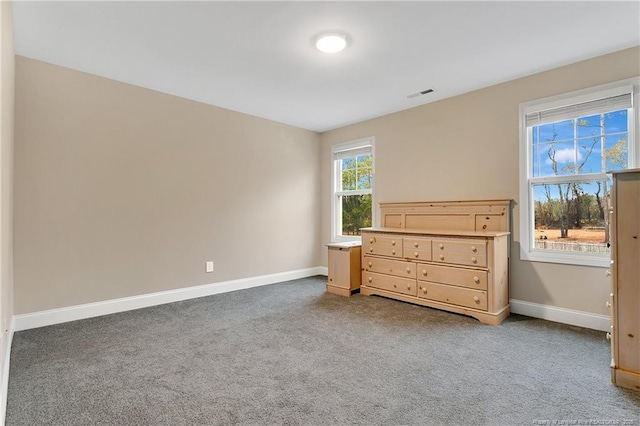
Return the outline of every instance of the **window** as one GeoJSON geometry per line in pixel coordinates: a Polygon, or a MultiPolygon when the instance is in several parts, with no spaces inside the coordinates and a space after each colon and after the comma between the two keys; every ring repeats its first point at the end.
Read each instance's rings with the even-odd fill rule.
{"type": "Polygon", "coordinates": [[[361,140],[333,145],[332,150],[332,169],[333,173],[332,198],[332,241],[349,240],[356,240],[360,238],[360,228],[373,226],[373,209],[374,143],[373,137],[361,140]]]}
{"type": "Polygon", "coordinates": [[[607,172],[635,167],[638,163],[637,109],[634,109],[634,84],[637,91],[638,79],[523,104],[520,107],[520,191],[521,259],[526,260],[597,266],[608,266],[610,257],[609,238],[609,214],[611,179],[607,172]]]}

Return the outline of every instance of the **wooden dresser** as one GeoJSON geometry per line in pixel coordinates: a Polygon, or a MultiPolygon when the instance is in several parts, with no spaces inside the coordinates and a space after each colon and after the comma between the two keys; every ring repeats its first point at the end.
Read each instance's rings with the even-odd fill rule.
{"type": "Polygon", "coordinates": [[[612,262],[611,266],[612,286],[611,299],[608,304],[612,307],[612,320],[611,333],[607,335],[611,340],[612,357],[611,368],[612,382],[619,386],[640,391],[640,169],[613,172],[613,180],[611,222],[612,262]]]}
{"type": "Polygon", "coordinates": [[[497,325],[509,315],[508,261],[509,249],[510,200],[496,200],[490,201],[395,203],[381,203],[381,227],[362,229],[362,279],[360,291],[364,295],[378,295],[471,316],[487,324],[497,325]]]}

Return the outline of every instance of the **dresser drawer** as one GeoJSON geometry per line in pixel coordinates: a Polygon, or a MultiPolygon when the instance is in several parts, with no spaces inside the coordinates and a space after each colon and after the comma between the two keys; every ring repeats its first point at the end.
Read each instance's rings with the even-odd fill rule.
{"type": "Polygon", "coordinates": [[[363,266],[365,271],[386,274],[392,275],[404,278],[416,279],[416,263],[399,260],[386,259],[375,257],[364,256],[364,261],[363,266]]]}
{"type": "Polygon", "coordinates": [[[365,254],[369,254],[402,258],[402,236],[394,235],[363,233],[362,236],[362,247],[365,254]]]}
{"type": "Polygon", "coordinates": [[[420,281],[418,284],[418,297],[437,301],[466,307],[486,311],[488,306],[487,297],[487,292],[459,287],[428,282],[420,281]]]}
{"type": "Polygon", "coordinates": [[[401,278],[394,276],[369,272],[365,271],[363,275],[364,281],[363,285],[380,289],[409,295],[416,296],[416,280],[414,279],[401,278]]]}
{"type": "Polygon", "coordinates": [[[417,268],[418,270],[417,275],[419,280],[465,287],[480,290],[487,290],[488,286],[488,275],[486,271],[466,269],[457,268],[427,264],[419,264],[417,268]]]}
{"type": "Polygon", "coordinates": [[[403,236],[403,251],[404,257],[408,259],[421,260],[425,260],[430,261],[432,253],[431,240],[430,238],[417,237],[407,236],[403,236]]]}
{"type": "Polygon", "coordinates": [[[432,260],[435,262],[449,263],[485,267],[487,266],[487,243],[483,240],[458,240],[434,239],[432,242],[432,260]]]}

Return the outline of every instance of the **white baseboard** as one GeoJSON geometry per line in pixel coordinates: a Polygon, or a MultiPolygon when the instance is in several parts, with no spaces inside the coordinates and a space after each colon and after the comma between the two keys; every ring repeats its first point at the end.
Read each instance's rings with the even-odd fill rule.
{"type": "Polygon", "coordinates": [[[318,275],[327,275],[327,267],[315,267],[241,279],[208,284],[123,298],[116,299],[25,314],[15,315],[15,331],[19,331],[67,322],[164,304],[223,293],[313,276],[318,275]]]}
{"type": "Polygon", "coordinates": [[[603,331],[610,331],[611,321],[609,316],[602,315],[545,305],[518,300],[510,299],[510,311],[513,313],[576,326],[603,331]]]}
{"type": "Polygon", "coordinates": [[[10,364],[10,359],[13,335],[15,328],[15,320],[12,316],[7,336],[7,342],[5,350],[3,368],[1,373],[0,388],[0,425],[5,425],[7,403],[8,387],[10,364]]]}

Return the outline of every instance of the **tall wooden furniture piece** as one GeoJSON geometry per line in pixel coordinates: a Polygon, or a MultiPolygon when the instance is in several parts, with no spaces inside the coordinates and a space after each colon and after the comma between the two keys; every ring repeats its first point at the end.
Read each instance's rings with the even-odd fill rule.
{"type": "Polygon", "coordinates": [[[328,244],[328,280],[326,288],[327,292],[344,296],[350,296],[352,292],[360,287],[361,279],[361,249],[360,242],[340,242],[328,244]]]}
{"type": "Polygon", "coordinates": [[[610,336],[612,353],[611,372],[612,382],[619,386],[640,391],[640,169],[617,171],[613,173],[613,180],[611,221],[612,263],[611,261],[612,290],[611,299],[608,304],[612,306],[612,323],[610,336]]]}
{"type": "Polygon", "coordinates": [[[362,295],[378,295],[471,316],[486,324],[499,325],[509,314],[508,263],[510,215],[510,200],[505,200],[480,201],[393,203],[381,203],[381,227],[362,229],[362,280],[360,291],[362,295]]]}

